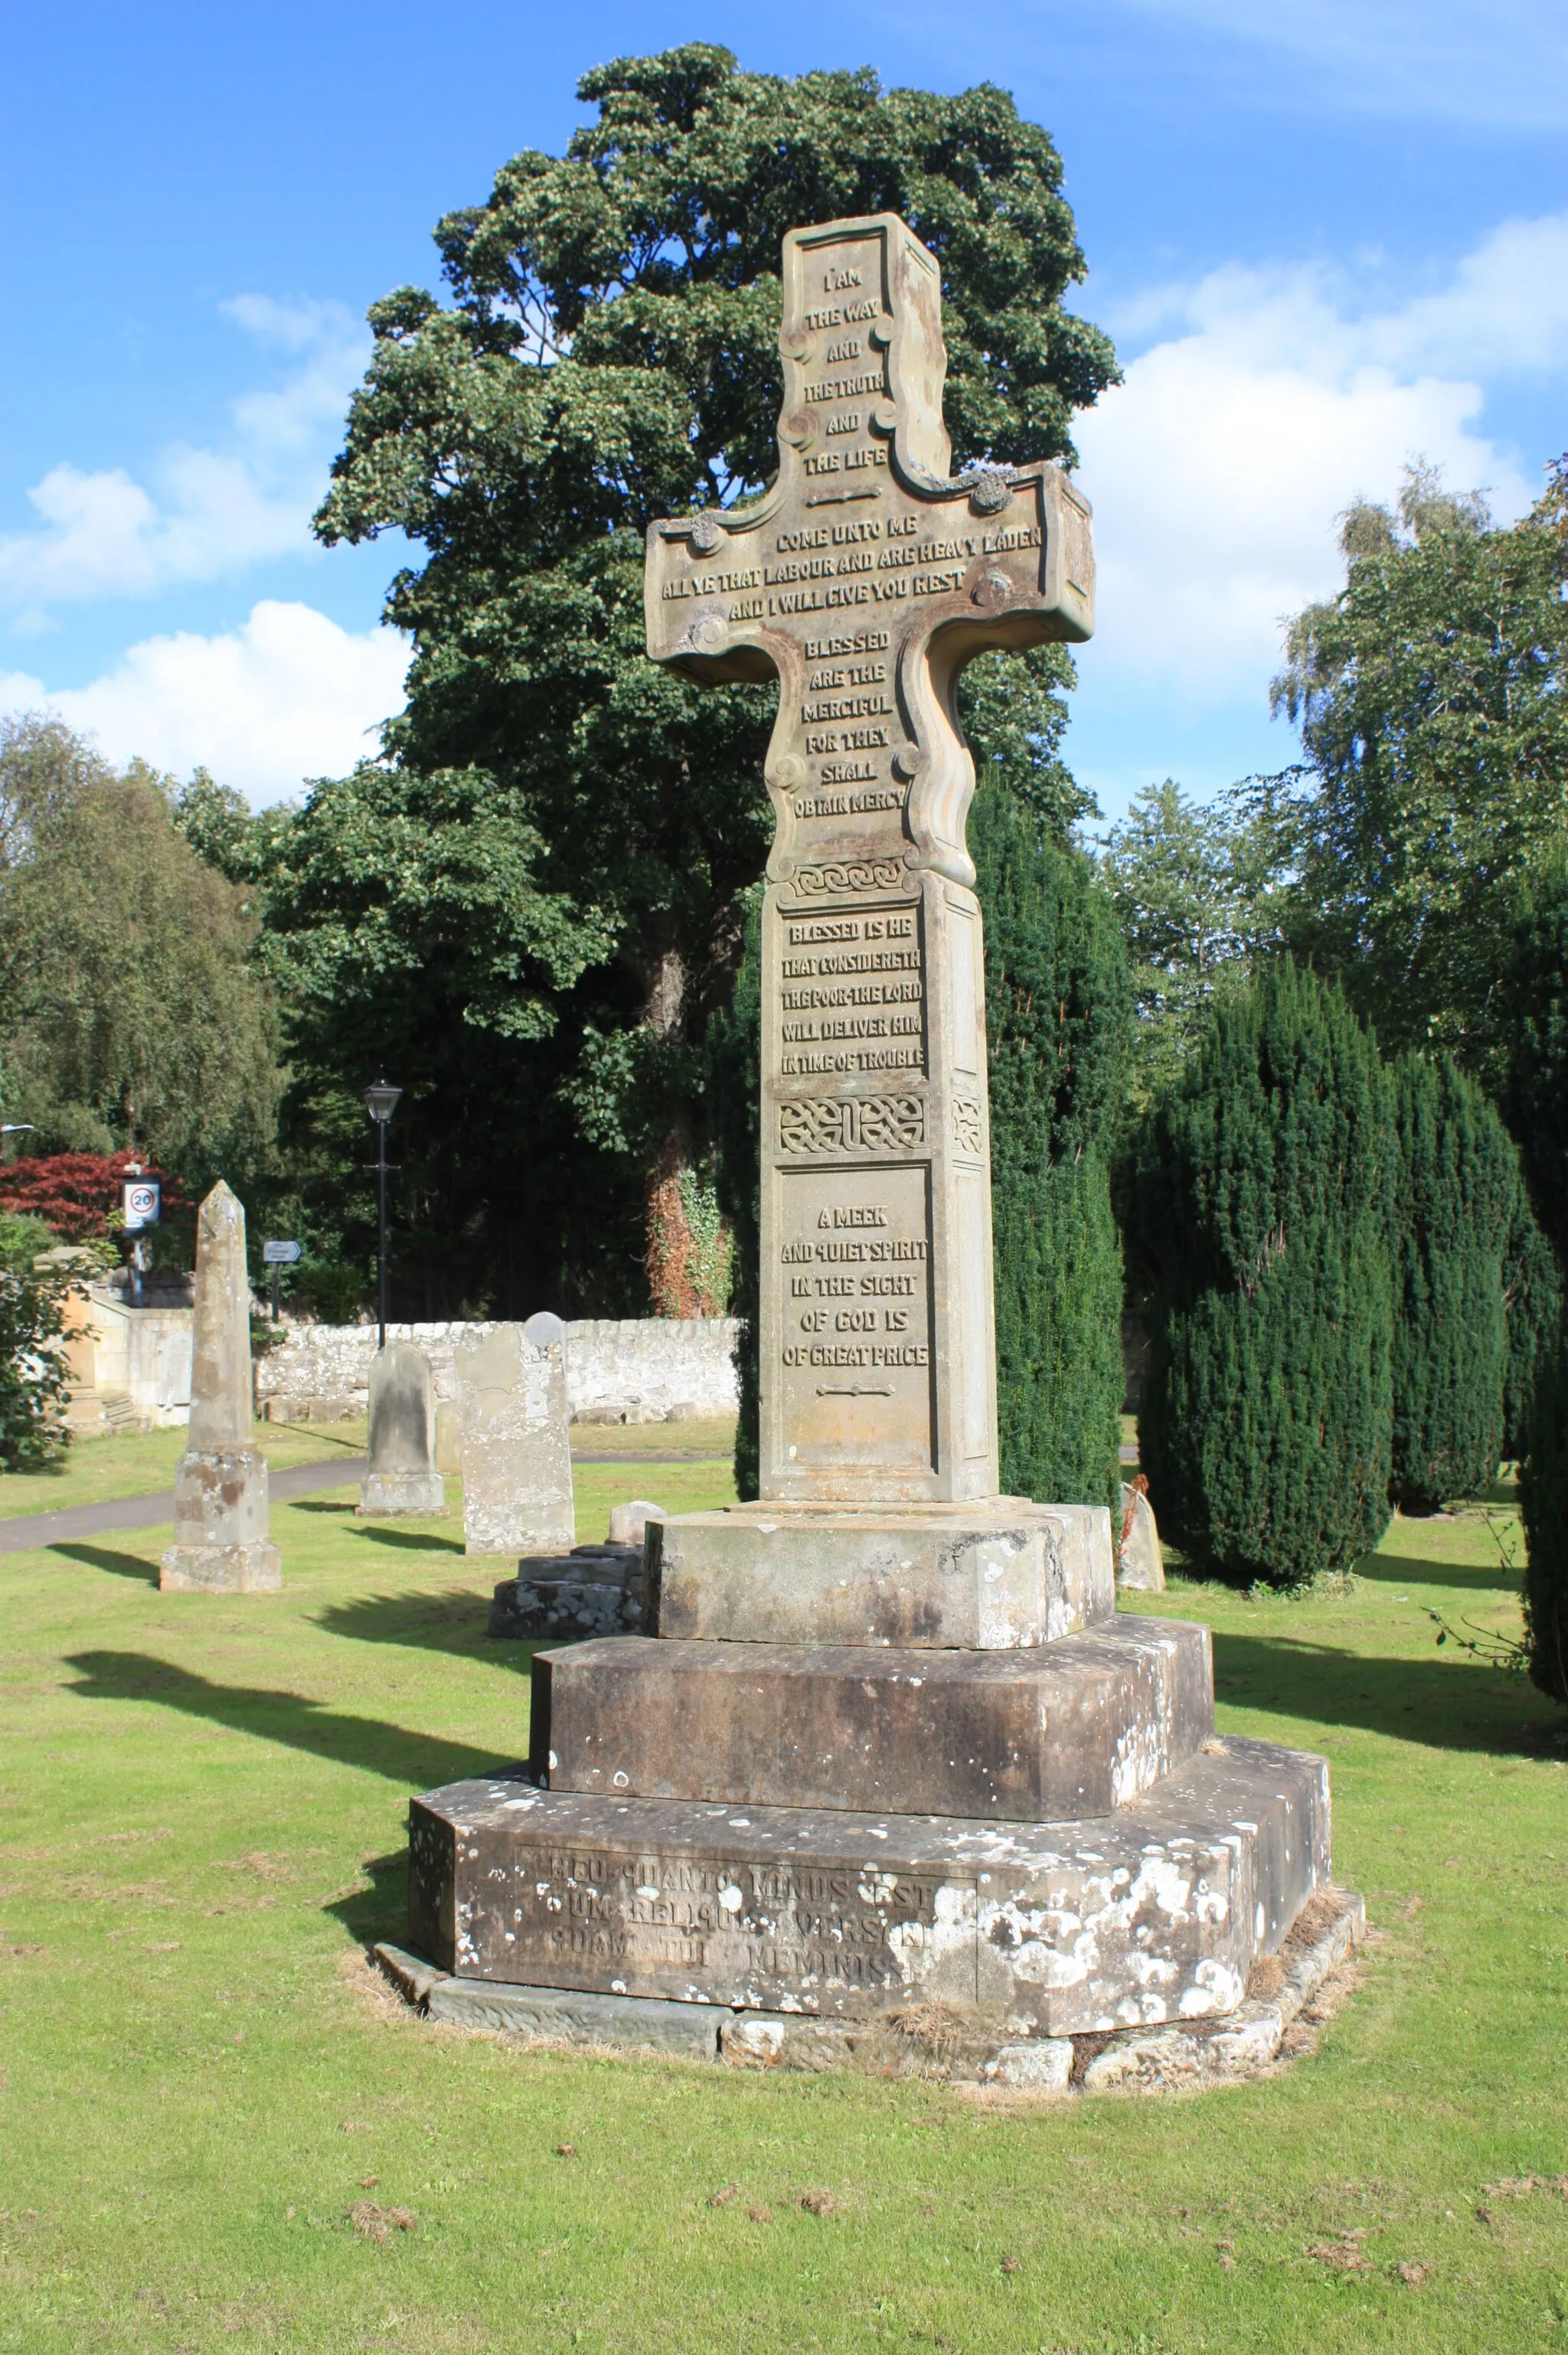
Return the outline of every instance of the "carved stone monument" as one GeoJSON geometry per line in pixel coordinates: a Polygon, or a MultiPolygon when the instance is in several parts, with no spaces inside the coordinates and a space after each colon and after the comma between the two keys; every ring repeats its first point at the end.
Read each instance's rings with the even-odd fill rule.
{"type": "Polygon", "coordinates": [[[191,1399],[187,1445],[176,1474],[176,1542],[161,1557],[159,1587],[171,1591],[262,1591],[282,1586],[281,1556],[268,1538],[268,1476],[265,1457],[253,1446],[249,1282],[243,1207],[221,1180],[202,1202],[197,1220],[191,1399]]]}
{"type": "Polygon", "coordinates": [[[797,229],[784,239],[781,472],[754,504],[654,526],[645,574],[649,653],[704,681],[778,678],[780,705],[765,773],[777,822],[763,911],[760,1501],[648,1527],[644,1631],[535,1656],[530,1780],[464,1783],[413,1803],[410,1913],[414,1941],[458,1977],[720,2007],[722,2049],[736,2014],[773,2014],[773,2051],[803,2019],[861,2024],[941,1998],[992,2048],[1233,2012],[1257,1955],[1275,1949],[1329,1870],[1328,1770],[1321,1760],[1240,1738],[1215,1743],[1208,1630],[1116,1614],[1109,1511],[998,1496],[982,927],[964,830],[975,773],[954,718],[956,674],[981,649],[1090,635],[1093,579],[1089,509],[1053,464],[949,473],[937,264],[901,219],[888,215],[797,229]]]}
{"type": "Polygon", "coordinates": [[[565,1329],[560,1320],[549,1313],[460,1337],[454,1357],[458,1380],[465,1553],[469,1555],[569,1553],[575,1538],[565,1364],[565,1329]]]}
{"type": "Polygon", "coordinates": [[[372,1361],[368,1382],[368,1466],[357,1509],[360,1517],[439,1514],[444,1510],[444,1481],[434,1466],[435,1408],[433,1373],[425,1353],[410,1342],[389,1344],[372,1361]]]}

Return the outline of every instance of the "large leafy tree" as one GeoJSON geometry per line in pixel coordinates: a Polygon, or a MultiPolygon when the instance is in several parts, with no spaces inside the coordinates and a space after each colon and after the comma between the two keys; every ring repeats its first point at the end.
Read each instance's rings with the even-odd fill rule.
{"type": "Polygon", "coordinates": [[[1194,802],[1176,781],[1168,779],[1136,794],[1126,817],[1109,830],[1100,859],[1101,872],[1125,932],[1136,1010],[1133,1100],[1144,1110],[1169,1091],[1198,1051],[1216,992],[1245,981],[1257,956],[1277,946],[1286,852],[1269,809],[1255,810],[1245,786],[1206,805],[1194,802]]]}
{"type": "Polygon", "coordinates": [[[0,723],[0,1087],[7,1119],[32,1122],[37,1148],[106,1153],[132,1147],[169,1166],[198,1191],[220,1173],[243,1185],[270,1157],[279,1084],[273,1003],[254,955],[256,927],[242,892],[197,856],[176,825],[169,782],[137,762],[119,773],[56,721],[26,717],[0,723]]]}
{"type": "Polygon", "coordinates": [[[1362,502],[1344,518],[1347,584],[1337,599],[1307,608],[1291,623],[1275,702],[1300,724],[1307,769],[1278,782],[1272,814],[1291,831],[1297,874],[1291,928],[1295,946],[1341,975],[1347,994],[1391,1046],[1445,1045],[1471,1067],[1489,1067],[1497,1056],[1501,953],[1521,882],[1560,845],[1568,814],[1568,515],[1562,461],[1542,500],[1517,527],[1494,529],[1480,499],[1448,496],[1429,469],[1410,469],[1396,513],[1362,502]]]}
{"type": "Polygon", "coordinates": [[[499,1292],[639,1305],[638,1256],[663,1269],[679,1178],[704,1159],[701,1040],[734,984],[741,894],[759,872],[772,828],[761,777],[773,690],[744,686],[703,691],[645,661],[641,580],[645,530],[656,517],[743,498],[776,470],[780,239],[793,224],[892,208],[907,218],[944,266],[949,421],[958,461],[1072,455],[1070,420],[1115,374],[1107,340],[1061,304],[1083,268],[1052,142],[992,85],[951,96],[882,88],[869,70],[781,77],[742,72],[726,49],[699,43],[595,69],[578,92],[595,112],[560,157],[525,152],[502,168],[486,202],[449,215],[436,231],[448,299],[404,287],[372,309],[376,348],[317,527],[329,542],[400,530],[423,554],[393,581],[387,614],[413,642],[408,705],[370,771],[313,796],[272,898],[273,920],[292,938],[303,1103],[347,1095],[376,1048],[417,1081],[401,1143],[410,1178],[499,1292]],[[504,906],[469,904],[476,825],[507,845],[504,906]],[[604,1238],[596,1258],[565,1242],[574,1217],[604,1238]],[[528,1240],[503,1273],[501,1230],[528,1240]],[[406,984],[384,964],[390,934],[406,984]]]}

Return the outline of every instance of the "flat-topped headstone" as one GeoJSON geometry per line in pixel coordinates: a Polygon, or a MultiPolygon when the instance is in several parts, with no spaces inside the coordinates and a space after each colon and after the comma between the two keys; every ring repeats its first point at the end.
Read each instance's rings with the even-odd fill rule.
{"type": "Polygon", "coordinates": [[[523,1324],[505,1323],[459,1337],[454,1356],[459,1394],[465,1552],[469,1554],[568,1552],[575,1542],[563,1326],[554,1316],[539,1316],[523,1324]]]}
{"type": "Polygon", "coordinates": [[[778,479],[758,502],[655,525],[649,531],[645,595],[649,654],[706,681],[778,678],[781,700],[764,773],[777,820],[763,909],[760,1496],[803,1501],[984,1499],[998,1488],[981,916],[964,833],[975,770],[954,719],[954,679],[978,651],[1088,637],[1093,626],[1093,549],[1088,506],[1052,464],[949,474],[938,264],[901,219],[885,214],[791,231],[784,240],[783,405],[778,479]]]}
{"type": "Polygon", "coordinates": [[[444,1509],[444,1481],[435,1467],[435,1407],[433,1372],[425,1354],[411,1342],[390,1343],[372,1361],[368,1380],[368,1469],[361,1487],[357,1513],[364,1517],[439,1514],[444,1509]]]}
{"type": "Polygon", "coordinates": [[[175,1475],[176,1540],[160,1560],[160,1588],[170,1591],[262,1591],[281,1587],[281,1556],[269,1539],[266,1458],[253,1446],[250,1324],[251,1301],[243,1207],[221,1180],[202,1202],[197,1220],[191,1398],[187,1446],[175,1475]]]}

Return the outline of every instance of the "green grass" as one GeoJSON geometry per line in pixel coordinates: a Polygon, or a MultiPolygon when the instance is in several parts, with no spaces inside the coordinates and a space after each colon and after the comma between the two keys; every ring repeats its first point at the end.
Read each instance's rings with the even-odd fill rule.
{"type": "Polygon", "coordinates": [[[721,1418],[702,1418],[652,1424],[633,1424],[573,1423],[571,1429],[571,1442],[573,1454],[612,1452],[627,1456],[663,1457],[672,1451],[680,1455],[702,1455],[728,1459],[733,1452],[736,1419],[732,1415],[721,1418]]]}
{"type": "MultiPolygon", "coordinates": [[[[172,1487],[178,1459],[187,1442],[184,1427],[79,1440],[46,1472],[0,1475],[0,1519],[57,1508],[154,1494],[172,1487]]],[[[571,1434],[573,1454],[613,1452],[623,1457],[656,1461],[670,1452],[728,1459],[733,1446],[733,1418],[645,1426],[574,1424],[571,1434]]],[[[254,1439],[274,1469],[329,1458],[334,1453],[362,1454],[367,1441],[363,1418],[337,1423],[277,1424],[257,1422],[254,1439]]]]}
{"type": "MultiPolygon", "coordinates": [[[[144,1433],[133,1432],[75,1441],[51,1468],[35,1473],[0,1473],[0,1518],[34,1514],[57,1508],[155,1494],[173,1487],[177,1462],[188,1441],[185,1426],[144,1433]]],[[[255,1440],[274,1469],[327,1458],[335,1453],[359,1454],[366,1444],[366,1423],[358,1422],[289,1425],[257,1423],[255,1440]]]]}
{"type": "MultiPolygon", "coordinates": [[[[783,2077],[530,2051],[420,2024],[368,1992],[359,1950],[402,1923],[407,1794],[517,1757],[527,1748],[527,1648],[482,1635],[492,1564],[464,1564],[455,1524],[357,1526],[340,1491],[274,1511],[288,1585],[275,1597],[159,1596],[152,1580],[163,1530],[0,1560],[0,2349],[23,2354],[391,2350],[401,2355],[498,2355],[569,2349],[794,2355],[794,2350],[1533,2350],[1568,2343],[1568,2198],[1488,2192],[1500,2179],[1568,2169],[1563,2050],[1568,1977],[1568,1781],[1561,1718],[1521,1686],[1435,1646],[1427,1608],[1517,1629],[1517,1589],[1480,1521],[1401,1522],[1348,1592],[1292,1603],[1175,1585],[1156,1607],[1214,1625],[1222,1727],[1318,1747],[1333,1760],[1339,1873],[1365,1892],[1376,1933],[1360,1988],[1308,2055],[1278,2078],[1193,2098],[987,2109],[933,2084],[783,2077]],[[417,2225],[378,2246],[347,2221],[357,2200],[411,2209],[417,2225]],[[1367,2270],[1344,2273],[1308,2253],[1355,2232],[1367,2270]],[[824,2216],[799,2204],[816,2187],[842,2204],[824,2216]],[[1400,2261],[1431,2266],[1417,2287],[1399,2281],[1400,2261]]],[[[641,1465],[580,1474],[580,1534],[599,1535],[611,1500],[644,1487],[673,1507],[723,1499],[714,1470],[641,1465]]]]}

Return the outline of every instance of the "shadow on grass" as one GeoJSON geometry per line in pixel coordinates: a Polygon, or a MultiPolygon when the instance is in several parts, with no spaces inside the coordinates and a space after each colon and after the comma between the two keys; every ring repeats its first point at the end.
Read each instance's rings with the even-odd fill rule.
{"type": "Polygon", "coordinates": [[[279,1500],[289,1510],[309,1514],[325,1515],[353,1516],[356,1510],[355,1502],[334,1502],[329,1500],[310,1498],[286,1499],[279,1500]]]}
{"type": "Polygon", "coordinates": [[[1568,1721],[1527,1683],[1470,1662],[1434,1655],[1426,1659],[1366,1657],[1292,1638],[1269,1639],[1213,1630],[1216,1697],[1220,1704],[1264,1710],[1312,1724],[1349,1727],[1441,1749],[1527,1755],[1556,1754],[1568,1736],[1568,1721]]]}
{"type": "Polygon", "coordinates": [[[361,1868],[371,1882],[368,1889],[356,1891],[325,1905],[323,1910],[339,1921],[357,1945],[368,1947],[381,1940],[406,1941],[408,1934],[408,1851],[404,1849],[392,1854],[365,1859],[361,1868]]]}
{"type": "Polygon", "coordinates": [[[438,1535],[426,1535],[411,1530],[365,1525],[355,1533],[369,1542],[396,1549],[425,1552],[444,1551],[464,1555],[465,1550],[463,1540],[438,1535]]]}
{"type": "Polygon", "coordinates": [[[277,1689],[225,1686],[147,1655],[94,1650],[68,1657],[81,1679],[69,1689],[85,1700],[146,1700],[215,1722],[244,1734],[284,1744],[309,1755],[328,1758],[416,1791],[466,1778],[494,1774],[501,1764],[494,1753],[377,1720],[342,1713],[300,1695],[277,1689]]]}
{"type": "Polygon", "coordinates": [[[544,1644],[515,1638],[492,1638],[488,1634],[489,1596],[462,1590],[362,1597],[328,1605],[315,1615],[315,1624],[322,1629],[354,1640],[398,1645],[491,1662],[512,1672],[526,1671],[533,1652],[544,1644]]]}
{"type": "Polygon", "coordinates": [[[1354,1577],[1379,1584],[1413,1585],[1450,1588],[1473,1595],[1490,1593],[1501,1599],[1518,1599],[1521,1574],[1520,1568],[1509,1570],[1501,1560],[1482,1567],[1406,1554],[1381,1553],[1361,1558],[1355,1565],[1354,1577]]]}
{"type": "Polygon", "coordinates": [[[57,1542],[48,1547],[48,1550],[88,1566],[116,1575],[138,1579],[156,1587],[160,1572],[157,1562],[107,1548],[81,1542],[57,1542]]]}

